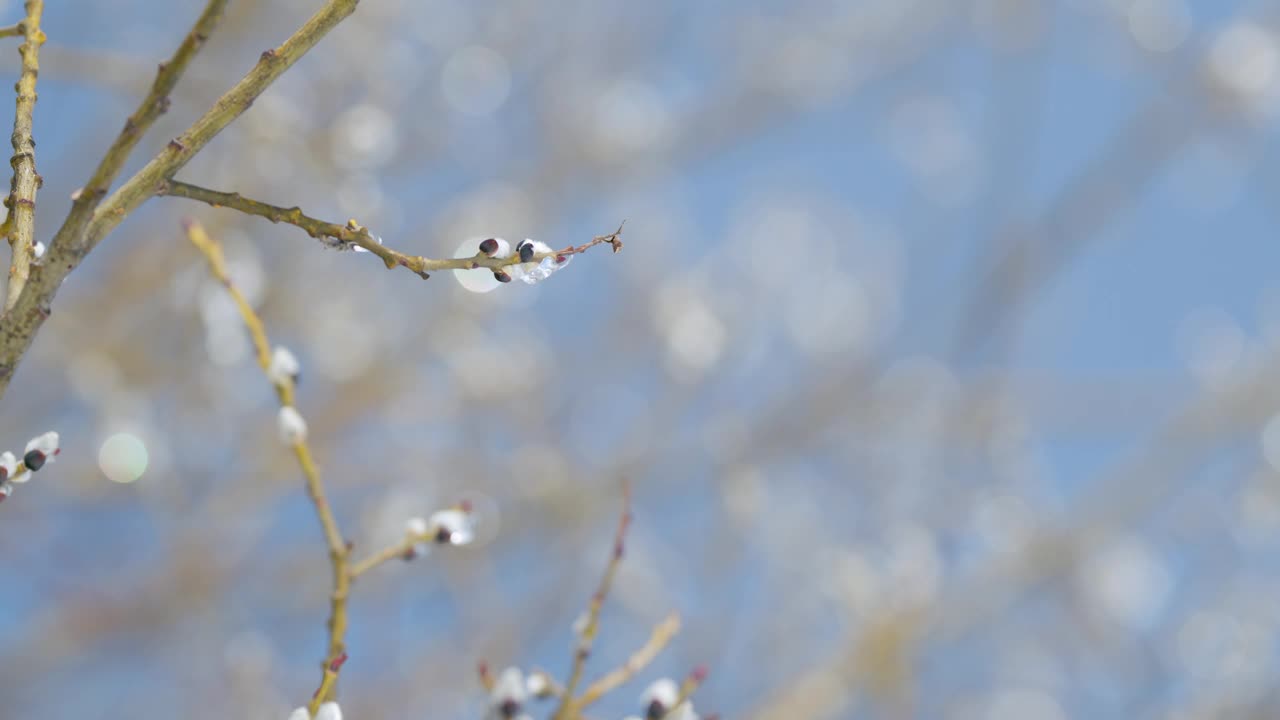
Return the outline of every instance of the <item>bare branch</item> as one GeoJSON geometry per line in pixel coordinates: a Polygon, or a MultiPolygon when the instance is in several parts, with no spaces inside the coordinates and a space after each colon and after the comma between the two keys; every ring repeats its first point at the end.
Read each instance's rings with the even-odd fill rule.
{"type": "Polygon", "coordinates": [[[154,81],[148,93],[126,121],[123,128],[105,154],[87,183],[77,192],[70,212],[55,237],[53,245],[60,248],[70,238],[80,238],[92,217],[93,212],[108,191],[142,136],[169,107],[169,95],[184,75],[187,68],[222,19],[228,0],[209,0],[203,11],[170,59],[160,64],[154,81]]]}
{"type": "Polygon", "coordinates": [[[624,554],[625,536],[632,517],[630,490],[629,483],[624,481],[623,490],[623,508],[615,536],[612,553],[596,592],[592,596],[587,611],[585,624],[580,631],[578,645],[575,651],[571,673],[560,704],[553,716],[554,720],[564,720],[575,717],[580,709],[579,702],[574,696],[577,687],[581,681],[586,661],[590,654],[599,626],[599,618],[606,598],[611,589],[613,581],[624,554]]]}
{"type": "MultiPolygon", "coordinates": [[[[314,713],[318,706],[332,694],[338,671],[346,657],[344,640],[347,626],[347,601],[351,578],[347,566],[350,550],[342,536],[328,501],[308,443],[304,437],[292,443],[292,447],[305,477],[307,493],[316,509],[328,548],[332,569],[333,584],[329,621],[329,642],[320,687],[312,701],[310,710],[314,713]]],[[[253,339],[258,363],[275,388],[282,407],[293,407],[293,386],[291,380],[277,381],[268,373],[271,355],[269,342],[261,319],[229,277],[220,245],[210,237],[198,223],[187,221],[185,227],[189,239],[205,257],[215,278],[222,283],[234,300],[253,339]]]]}
{"type": "Polygon", "coordinates": [[[39,50],[47,38],[40,28],[44,0],[26,0],[26,18],[18,25],[25,40],[19,47],[22,68],[20,78],[16,86],[16,104],[14,126],[11,141],[14,152],[10,162],[13,169],[10,194],[4,202],[10,213],[3,226],[9,239],[12,255],[7,292],[4,308],[6,312],[14,306],[28,279],[34,252],[34,219],[36,191],[42,182],[35,168],[35,143],[32,136],[33,112],[37,97],[36,88],[39,66],[39,50]]]}
{"type": "Polygon", "coordinates": [[[578,711],[585,708],[632,679],[637,674],[651,663],[680,630],[680,618],[678,614],[672,613],[655,626],[646,644],[629,657],[623,665],[598,679],[586,688],[575,704],[578,711]]]}
{"type": "MultiPolygon", "coordinates": [[[[304,214],[299,207],[284,207],[272,205],[246,197],[238,193],[213,190],[175,180],[168,180],[161,185],[157,194],[184,198],[203,202],[212,206],[230,208],[247,214],[265,218],[275,223],[283,222],[303,229],[312,237],[320,239],[330,238],[362,248],[382,259],[387,268],[404,267],[426,279],[430,272],[453,269],[475,269],[482,268],[498,270],[525,262],[517,256],[503,257],[490,257],[481,252],[470,258],[435,259],[404,254],[388,247],[353,219],[342,225],[319,220],[304,214]]],[[[529,262],[539,262],[548,257],[564,257],[583,253],[599,244],[609,244],[616,253],[623,247],[619,237],[624,227],[620,224],[617,230],[608,235],[598,236],[584,244],[544,253],[535,253],[529,262]]]]}
{"type": "Polygon", "coordinates": [[[0,319],[0,395],[7,387],[18,363],[51,310],[51,303],[65,277],[74,270],[95,245],[130,213],[157,192],[163,184],[222,130],[245,111],[259,95],[339,23],[355,11],[358,0],[330,0],[281,46],[263,52],[257,64],[198,120],[95,209],[86,227],[77,227],[82,219],[64,224],[51,243],[44,261],[30,276],[27,287],[11,310],[0,319]]]}

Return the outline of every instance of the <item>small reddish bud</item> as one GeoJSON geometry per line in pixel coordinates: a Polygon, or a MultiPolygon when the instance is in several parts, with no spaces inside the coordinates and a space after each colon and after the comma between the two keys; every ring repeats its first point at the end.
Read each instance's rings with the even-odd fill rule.
{"type": "Polygon", "coordinates": [[[556,264],[564,264],[567,260],[567,256],[562,254],[556,256],[556,264]]]}
{"type": "Polygon", "coordinates": [[[342,666],[348,659],[348,654],[344,652],[331,660],[327,668],[332,672],[338,672],[342,666]]]}
{"type": "Polygon", "coordinates": [[[512,279],[510,275],[504,271],[500,270],[494,270],[494,278],[500,282],[505,283],[509,283],[512,279]]]}

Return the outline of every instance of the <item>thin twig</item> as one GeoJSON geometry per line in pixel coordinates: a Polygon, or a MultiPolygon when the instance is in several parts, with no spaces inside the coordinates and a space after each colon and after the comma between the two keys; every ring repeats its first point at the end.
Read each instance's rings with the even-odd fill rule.
{"type": "Polygon", "coordinates": [[[553,716],[554,720],[567,720],[576,716],[580,708],[574,696],[576,690],[581,681],[586,661],[590,654],[599,626],[599,618],[606,598],[612,586],[613,581],[624,554],[625,536],[632,517],[631,510],[630,485],[624,480],[623,489],[623,508],[615,536],[612,553],[596,592],[592,595],[587,611],[585,624],[580,633],[579,641],[575,651],[570,675],[561,702],[553,716]]]}
{"type": "Polygon", "coordinates": [[[15,37],[21,36],[25,34],[24,26],[25,28],[23,21],[9,26],[0,27],[0,38],[15,37]]]}
{"type": "MultiPolygon", "coordinates": [[[[466,258],[435,259],[404,254],[382,244],[366,229],[351,219],[344,226],[307,216],[298,206],[288,207],[276,206],[246,197],[236,192],[222,192],[175,180],[168,180],[160,185],[157,194],[191,199],[216,207],[224,207],[267,219],[275,223],[284,223],[296,226],[318,239],[331,238],[363,248],[381,259],[387,268],[404,267],[424,278],[429,277],[429,272],[452,269],[470,269],[483,268],[496,270],[522,263],[518,256],[490,257],[482,253],[466,258]]],[[[608,235],[598,236],[584,244],[544,253],[535,253],[530,262],[538,262],[548,257],[563,257],[583,253],[596,245],[609,244],[616,253],[623,246],[620,237],[623,227],[621,223],[617,230],[608,235]]]]}
{"type": "Polygon", "coordinates": [[[585,708],[630,680],[652,662],[678,632],[680,628],[680,619],[679,614],[673,613],[655,626],[646,644],[631,655],[623,665],[598,679],[586,688],[575,703],[576,709],[580,710],[585,708]]]}
{"type": "Polygon", "coordinates": [[[412,552],[415,541],[407,539],[394,545],[389,546],[360,561],[353,563],[349,569],[350,580],[354,581],[362,575],[379,566],[393,560],[405,558],[408,553],[412,552]]]}
{"type": "Polygon", "coordinates": [[[165,180],[169,179],[222,130],[245,111],[259,95],[338,24],[355,11],[359,0],[329,0],[306,23],[280,46],[262,53],[257,64],[201,117],[95,209],[87,225],[81,228],[66,223],[50,244],[44,261],[28,280],[27,287],[11,310],[0,318],[0,395],[7,389],[17,365],[51,311],[51,304],[63,280],[106,235],[134,210],[153,195],[165,180]]]}
{"type": "MultiPolygon", "coordinates": [[[[332,570],[333,583],[329,621],[329,642],[320,685],[309,710],[314,714],[320,703],[331,698],[338,671],[345,660],[344,640],[347,626],[346,606],[351,577],[348,571],[349,549],[339,529],[326,495],[308,443],[304,437],[291,445],[306,479],[306,488],[321,524],[328,549],[332,570]]],[[[252,338],[258,363],[264,372],[268,371],[271,357],[270,346],[262,321],[244,296],[232,282],[228,274],[220,245],[210,237],[198,223],[187,221],[184,225],[189,239],[205,257],[215,278],[224,285],[236,304],[252,338]]],[[[290,381],[277,382],[267,374],[276,390],[281,406],[293,406],[293,389],[290,381]]]]}
{"type": "Polygon", "coordinates": [[[210,109],[115,192],[95,211],[84,243],[90,248],[141,204],[154,195],[165,181],[171,178],[228,125],[248,109],[257,97],[335,27],[355,11],[359,0],[329,0],[297,31],[277,48],[264,50],[255,66],[233,87],[217,100],[210,109]]]}
{"type": "Polygon", "coordinates": [[[430,530],[424,533],[414,534],[406,534],[405,538],[398,542],[387,547],[360,561],[350,564],[348,573],[352,583],[361,576],[379,566],[396,559],[410,559],[416,555],[418,545],[439,542],[438,530],[430,530]]]}
{"type": "Polygon", "coordinates": [[[16,89],[15,117],[11,141],[14,152],[10,162],[13,169],[10,193],[4,203],[10,212],[3,226],[10,243],[12,257],[4,309],[6,313],[14,306],[28,279],[34,253],[35,233],[35,198],[41,180],[36,171],[34,154],[35,144],[32,134],[34,107],[37,99],[36,88],[39,66],[39,50],[47,38],[40,27],[44,0],[28,0],[25,4],[26,17],[19,25],[25,41],[19,47],[22,70],[16,89]]]}

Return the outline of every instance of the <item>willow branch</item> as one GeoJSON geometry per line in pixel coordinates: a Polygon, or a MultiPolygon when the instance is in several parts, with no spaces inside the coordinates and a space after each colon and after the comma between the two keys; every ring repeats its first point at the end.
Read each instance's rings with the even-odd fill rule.
{"type": "Polygon", "coordinates": [[[405,557],[412,552],[415,543],[429,541],[429,537],[408,539],[387,547],[360,561],[353,563],[349,569],[349,575],[352,582],[362,575],[387,562],[405,557]]]}
{"type": "Polygon", "coordinates": [[[202,116],[96,208],[83,228],[66,223],[53,240],[43,263],[32,272],[25,290],[11,310],[0,319],[0,394],[6,389],[18,363],[51,310],[51,304],[61,283],[96,245],[130,213],[155,194],[165,180],[169,179],[229,124],[243,113],[259,95],[338,24],[355,11],[359,0],[329,0],[304,25],[280,46],[263,52],[255,66],[202,116]]]}
{"type": "MultiPolygon", "coordinates": [[[[320,687],[312,701],[311,712],[315,712],[319,705],[332,694],[338,670],[345,659],[345,635],[347,627],[347,602],[351,578],[348,571],[349,549],[340,531],[329,503],[308,443],[305,437],[293,443],[292,447],[305,478],[306,491],[314,506],[328,547],[333,579],[329,622],[329,641],[320,687]]],[[[290,381],[274,381],[268,371],[271,355],[269,341],[262,321],[242,293],[236,288],[228,274],[220,245],[209,236],[199,224],[189,221],[184,224],[189,239],[206,258],[212,274],[226,289],[234,301],[252,338],[258,363],[275,388],[281,407],[293,405],[293,387],[290,381]]]]}
{"type": "Polygon", "coordinates": [[[0,38],[14,37],[23,36],[25,33],[23,21],[13,25],[2,27],[0,27],[0,38]]]}
{"type": "Polygon", "coordinates": [[[565,687],[565,693],[554,715],[554,720],[568,720],[576,716],[580,708],[574,696],[577,687],[581,681],[586,661],[590,654],[598,631],[600,615],[606,598],[611,589],[613,581],[624,554],[625,536],[631,520],[630,488],[628,483],[623,484],[623,508],[615,536],[612,553],[596,592],[592,596],[587,611],[585,624],[580,633],[578,645],[575,651],[570,677],[565,687]]]}
{"type": "Polygon", "coordinates": [[[4,202],[10,213],[4,224],[9,239],[12,257],[6,298],[4,308],[6,312],[14,306],[28,279],[34,252],[34,217],[36,193],[41,181],[35,166],[35,144],[32,134],[34,107],[37,99],[36,88],[39,66],[39,50],[47,38],[40,27],[44,0],[28,0],[25,4],[26,18],[19,24],[24,40],[19,49],[22,70],[16,88],[15,117],[11,142],[14,152],[10,162],[13,170],[10,193],[4,202]]]}
{"type": "Polygon", "coordinates": [[[87,182],[75,195],[72,208],[52,243],[56,248],[81,236],[91,219],[94,211],[108,191],[141,138],[160,116],[166,112],[170,104],[170,94],[184,75],[188,66],[220,22],[229,0],[208,0],[205,8],[172,56],[160,65],[150,90],[130,116],[87,182]]]}
{"type": "Polygon", "coordinates": [[[637,674],[651,663],[680,630],[680,618],[678,614],[672,613],[655,627],[645,645],[631,655],[623,665],[598,679],[586,688],[574,704],[579,711],[632,679],[637,674]]]}
{"type": "Polygon", "coordinates": [[[359,0],[330,0],[278,48],[264,50],[255,66],[208,111],[109,197],[94,213],[85,242],[90,248],[129,214],[158,191],[164,181],[171,178],[228,125],[246,111],[257,97],[343,20],[355,11],[359,0]]]}
{"type": "MultiPolygon", "coordinates": [[[[351,219],[344,226],[307,216],[298,206],[288,207],[276,206],[243,196],[239,193],[218,191],[175,180],[167,180],[160,185],[157,194],[184,198],[205,203],[211,206],[233,209],[246,214],[264,218],[274,223],[284,223],[298,227],[317,239],[329,238],[365,249],[381,259],[387,268],[403,267],[426,279],[431,271],[484,268],[496,270],[522,263],[518,256],[502,257],[490,257],[480,252],[469,258],[436,259],[404,254],[384,245],[365,228],[351,219]]],[[[623,228],[621,224],[613,233],[596,237],[586,243],[544,253],[535,253],[530,262],[539,262],[545,258],[580,254],[597,245],[609,244],[616,253],[623,246],[620,237],[623,228]]]]}

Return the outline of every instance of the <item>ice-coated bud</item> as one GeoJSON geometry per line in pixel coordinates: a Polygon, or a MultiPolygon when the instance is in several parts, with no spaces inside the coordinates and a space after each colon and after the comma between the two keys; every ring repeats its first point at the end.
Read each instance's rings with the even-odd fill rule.
{"type": "Polygon", "coordinates": [[[295,708],[289,715],[287,720],[312,720],[310,713],[306,706],[295,708]]]}
{"type": "Polygon", "coordinates": [[[526,238],[519,245],[517,249],[519,253],[521,262],[526,264],[532,262],[535,256],[549,254],[552,250],[549,245],[540,241],[526,238]]]}
{"type": "Polygon", "coordinates": [[[527,698],[527,694],[523,672],[518,667],[508,667],[501,672],[491,692],[489,704],[490,710],[489,717],[505,720],[516,718],[520,713],[521,707],[527,698]]]}
{"type": "Polygon", "coordinates": [[[468,544],[474,540],[475,534],[472,519],[469,513],[460,509],[449,509],[436,512],[428,520],[429,532],[437,544],[464,545],[468,544]]]}
{"type": "Polygon", "coordinates": [[[501,238],[489,238],[482,241],[479,246],[480,252],[490,257],[506,257],[510,255],[510,246],[508,242],[501,238]]]}
{"type": "Polygon", "coordinates": [[[412,544],[404,555],[404,560],[410,560],[428,553],[431,546],[424,541],[431,533],[431,528],[427,520],[421,517],[411,517],[406,523],[406,537],[412,544]]]}
{"type": "Polygon", "coordinates": [[[2,502],[14,491],[14,485],[10,482],[6,481],[4,482],[0,482],[0,502],[2,502]]]}
{"type": "MultiPolygon", "coordinates": [[[[11,451],[6,451],[0,454],[0,482],[14,478],[17,472],[18,464],[17,459],[11,451]]],[[[25,482],[27,478],[24,473],[23,478],[18,482],[25,482]]]]}
{"type": "Polygon", "coordinates": [[[38,241],[33,244],[32,250],[33,258],[36,260],[40,260],[44,255],[46,251],[46,247],[44,243],[40,241],[38,241]]]}
{"type": "Polygon", "coordinates": [[[518,247],[518,251],[521,262],[526,263],[531,262],[535,253],[533,241],[527,239],[522,241],[518,247]]]}
{"type": "Polygon", "coordinates": [[[282,406],[279,412],[277,425],[280,438],[286,445],[295,445],[304,441],[307,436],[307,426],[305,421],[298,411],[292,406],[282,406]]]}
{"type": "Polygon", "coordinates": [[[268,376],[272,383],[277,385],[296,384],[300,376],[300,364],[296,357],[287,347],[277,346],[273,351],[267,371],[268,376]]]}
{"type": "Polygon", "coordinates": [[[34,472],[43,467],[46,463],[51,462],[60,451],[59,444],[59,436],[57,432],[49,431],[29,441],[24,451],[23,462],[30,471],[34,472]]]}
{"type": "Polygon", "coordinates": [[[541,699],[549,697],[553,695],[555,691],[554,685],[550,677],[546,672],[539,670],[534,670],[526,677],[526,689],[529,695],[536,698],[541,699]]]}
{"type": "Polygon", "coordinates": [[[650,685],[645,691],[641,698],[641,704],[645,709],[647,718],[663,718],[669,710],[674,707],[680,696],[679,686],[669,678],[661,678],[650,685]]]}
{"type": "Polygon", "coordinates": [[[480,293],[488,293],[515,278],[514,267],[487,268],[480,265],[475,259],[485,256],[497,259],[506,259],[512,255],[511,245],[505,240],[498,237],[473,237],[462,241],[453,254],[453,258],[468,261],[462,267],[453,270],[453,274],[466,291],[480,293]]]}
{"type": "Polygon", "coordinates": [[[40,470],[46,462],[47,456],[41,452],[33,450],[25,454],[24,459],[24,463],[28,469],[32,472],[40,470]]]}
{"type": "Polygon", "coordinates": [[[552,257],[546,257],[539,263],[521,276],[522,281],[531,285],[540,282],[548,277],[563,265],[557,265],[552,257]]]}
{"type": "Polygon", "coordinates": [[[552,255],[553,250],[545,243],[536,240],[526,239],[519,245],[518,250],[522,264],[516,267],[521,271],[518,277],[524,282],[531,285],[542,281],[558,270],[567,265],[572,256],[567,255],[552,255]],[[535,258],[540,255],[544,256],[540,261],[534,262],[535,258]]]}

